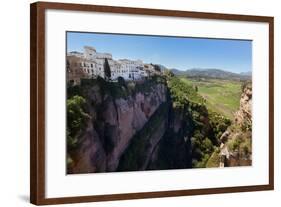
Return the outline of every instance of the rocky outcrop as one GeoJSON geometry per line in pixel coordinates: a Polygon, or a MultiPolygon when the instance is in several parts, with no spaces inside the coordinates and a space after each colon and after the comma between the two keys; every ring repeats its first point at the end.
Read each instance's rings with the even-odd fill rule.
{"type": "Polygon", "coordinates": [[[245,84],[242,89],[243,91],[240,101],[240,107],[238,111],[236,112],[235,117],[235,123],[241,127],[242,127],[246,125],[251,125],[252,123],[252,87],[250,83],[246,84],[245,84]]]}
{"type": "Polygon", "coordinates": [[[219,167],[232,166],[247,166],[251,165],[252,161],[252,88],[251,83],[245,83],[242,87],[242,91],[239,110],[235,114],[235,121],[221,137],[220,139],[221,143],[220,148],[220,162],[219,167]]]}
{"type": "Polygon", "coordinates": [[[73,174],[81,173],[102,172],[106,171],[106,166],[107,168],[106,161],[106,154],[99,136],[90,121],[89,121],[87,125],[86,132],[81,135],[80,140],[81,140],[79,145],[80,145],[79,149],[74,151],[71,155],[71,157],[73,161],[73,163],[69,170],[68,169],[69,173],[75,173],[73,174]]]}

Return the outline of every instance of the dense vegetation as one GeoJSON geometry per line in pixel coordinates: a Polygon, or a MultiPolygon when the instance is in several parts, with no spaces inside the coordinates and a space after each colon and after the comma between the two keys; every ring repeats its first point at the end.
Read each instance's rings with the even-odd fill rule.
{"type": "Polygon", "coordinates": [[[184,108],[183,113],[186,119],[192,123],[192,127],[189,126],[188,129],[189,134],[185,135],[190,137],[192,164],[193,167],[206,167],[206,164],[212,154],[219,144],[219,139],[222,134],[232,122],[229,119],[217,113],[208,111],[206,106],[206,102],[202,96],[196,91],[196,87],[194,87],[186,82],[183,81],[176,77],[170,77],[168,80],[168,87],[169,87],[173,103],[173,107],[176,109],[180,108],[184,108]]]}
{"type": "Polygon", "coordinates": [[[67,144],[69,148],[74,148],[77,146],[78,142],[78,138],[77,136],[79,131],[83,130],[85,126],[86,121],[89,116],[85,111],[85,104],[86,102],[84,98],[80,96],[76,95],[66,100],[68,101],[67,102],[67,144]]]}
{"type": "Polygon", "coordinates": [[[193,104],[202,105],[204,104],[204,100],[196,91],[192,86],[185,83],[178,78],[176,77],[170,77],[168,80],[168,86],[170,90],[172,99],[173,99],[173,103],[175,107],[183,107],[186,105],[193,104]]]}

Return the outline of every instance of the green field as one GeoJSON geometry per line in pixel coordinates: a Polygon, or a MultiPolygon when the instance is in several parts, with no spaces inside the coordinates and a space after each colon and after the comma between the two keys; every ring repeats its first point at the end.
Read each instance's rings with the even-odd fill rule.
{"type": "Polygon", "coordinates": [[[198,93],[206,99],[206,104],[209,110],[211,110],[220,113],[233,120],[234,116],[234,112],[238,111],[241,93],[241,82],[237,81],[228,80],[214,79],[193,79],[182,77],[181,80],[186,83],[198,87],[198,93]]]}

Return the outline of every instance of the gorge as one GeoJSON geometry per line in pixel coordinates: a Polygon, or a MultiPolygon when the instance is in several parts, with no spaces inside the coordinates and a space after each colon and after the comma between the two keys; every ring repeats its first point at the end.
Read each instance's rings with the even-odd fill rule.
{"type": "MultiPolygon", "coordinates": [[[[81,80],[81,85],[68,85],[67,90],[67,174],[125,171],[197,168],[208,167],[220,167],[221,159],[226,146],[232,146],[235,139],[245,134],[249,137],[250,125],[243,120],[246,115],[241,106],[237,114],[237,120],[233,122],[221,114],[208,110],[204,98],[197,93],[196,88],[183,82],[171,72],[167,72],[162,76],[156,76],[150,77],[145,80],[133,81],[125,81],[121,77],[115,82],[108,82],[101,78],[81,80]],[[238,136],[242,128],[244,128],[243,134],[238,136]],[[228,132],[227,140],[223,139],[228,132]]],[[[236,147],[228,147],[233,159],[224,166],[249,165],[251,161],[241,163],[235,153],[239,147],[238,154],[250,161],[251,146],[244,143],[247,142],[243,139],[235,144],[236,147]]]]}

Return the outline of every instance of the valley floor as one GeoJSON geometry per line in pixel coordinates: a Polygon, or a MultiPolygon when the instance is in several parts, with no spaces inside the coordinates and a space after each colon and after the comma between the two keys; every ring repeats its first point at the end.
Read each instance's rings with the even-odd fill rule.
{"type": "Polygon", "coordinates": [[[234,113],[238,110],[241,93],[241,81],[227,80],[216,79],[196,78],[190,78],[180,77],[181,81],[185,82],[185,83],[193,85],[197,89],[199,94],[206,99],[206,104],[208,109],[222,114],[228,118],[232,120],[234,119],[234,113]]]}

